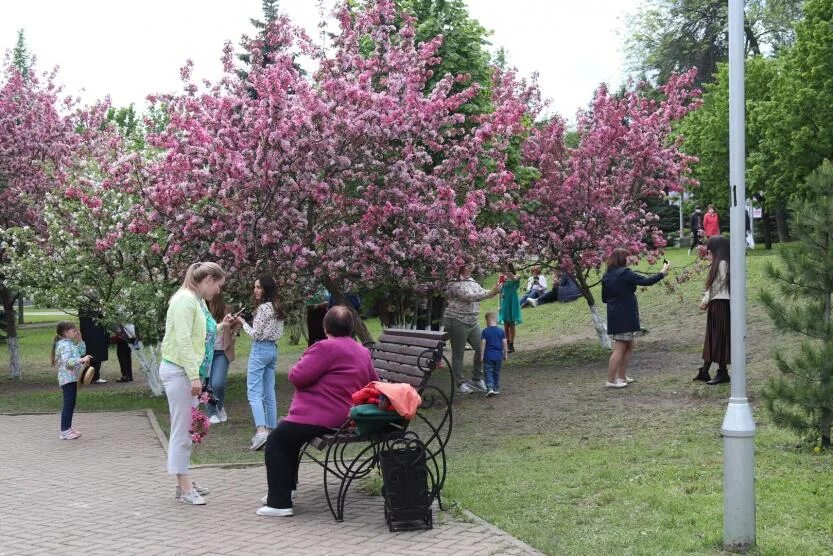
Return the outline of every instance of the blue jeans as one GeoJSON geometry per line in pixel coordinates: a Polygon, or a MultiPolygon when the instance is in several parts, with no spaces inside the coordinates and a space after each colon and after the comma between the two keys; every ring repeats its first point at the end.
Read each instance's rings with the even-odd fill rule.
{"type": "Polygon", "coordinates": [[[530,299],[537,299],[543,296],[546,292],[546,290],[532,290],[523,295],[519,302],[522,306],[530,299]]]}
{"type": "Polygon", "coordinates": [[[263,427],[274,429],[277,425],[277,411],[275,387],[275,373],[278,353],[276,343],[269,341],[258,341],[253,343],[248,363],[247,378],[247,394],[256,427],[263,427]]]}
{"type": "Polygon", "coordinates": [[[217,401],[217,405],[207,404],[207,412],[209,417],[216,415],[224,406],[224,401],[227,375],[229,369],[230,363],[224,351],[219,350],[215,350],[210,372],[209,383],[217,401]]]}
{"type": "Polygon", "coordinates": [[[487,389],[491,389],[496,391],[499,390],[499,385],[500,373],[502,365],[502,360],[486,360],[483,362],[485,377],[485,381],[487,389]]]}
{"type": "Polygon", "coordinates": [[[62,386],[63,398],[63,405],[61,415],[61,433],[71,428],[74,410],[76,403],[78,386],[78,382],[71,382],[62,386]]]}

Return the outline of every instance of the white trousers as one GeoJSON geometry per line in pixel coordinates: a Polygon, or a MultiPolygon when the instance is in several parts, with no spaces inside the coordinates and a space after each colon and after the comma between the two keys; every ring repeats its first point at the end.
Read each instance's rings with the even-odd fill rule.
{"type": "Polygon", "coordinates": [[[192,439],[189,431],[192,420],[191,409],[197,406],[197,398],[191,394],[191,384],[183,368],[171,363],[163,361],[159,368],[160,377],[164,386],[169,407],[171,424],[169,437],[167,466],[169,474],[183,475],[188,473],[192,448],[192,439]]]}

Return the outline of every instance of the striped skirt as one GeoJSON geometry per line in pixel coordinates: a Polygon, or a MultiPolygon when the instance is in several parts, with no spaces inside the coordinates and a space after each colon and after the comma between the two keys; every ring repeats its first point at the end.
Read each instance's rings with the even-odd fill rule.
{"type": "Polygon", "coordinates": [[[706,332],[702,357],[704,361],[716,363],[720,367],[724,367],[731,363],[730,333],[731,329],[730,312],[730,301],[723,299],[710,301],[708,308],[706,332]]]}

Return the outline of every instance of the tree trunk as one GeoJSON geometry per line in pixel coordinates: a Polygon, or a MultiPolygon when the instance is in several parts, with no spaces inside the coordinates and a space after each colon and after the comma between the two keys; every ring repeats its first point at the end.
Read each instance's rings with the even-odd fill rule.
{"type": "Polygon", "coordinates": [[[328,278],[323,280],[323,284],[327,289],[334,300],[336,305],[342,305],[348,308],[354,316],[355,326],[355,334],[362,343],[370,343],[374,341],[372,336],[366,326],[361,317],[350,302],[345,296],[340,287],[335,284],[335,282],[328,278]]]}
{"type": "Polygon", "coordinates": [[[18,324],[23,326],[24,322],[24,300],[22,295],[18,295],[18,324]]]}
{"type": "Polygon", "coordinates": [[[833,421],[833,416],[830,410],[824,409],[821,412],[819,420],[819,429],[821,440],[821,444],[822,448],[827,449],[831,447],[831,424],[833,421]]]}
{"type": "Polygon", "coordinates": [[[145,375],[150,389],[153,395],[158,397],[164,395],[164,388],[159,373],[159,358],[160,346],[145,347],[141,341],[130,343],[131,348],[136,355],[139,361],[141,370],[145,375]]]}
{"type": "Polygon", "coordinates": [[[612,349],[612,342],[607,332],[605,320],[599,314],[597,307],[595,303],[595,299],[587,283],[586,277],[583,272],[577,272],[575,278],[589,307],[592,325],[597,333],[601,346],[607,349],[612,349]]]}
{"type": "Polygon", "coordinates": [[[21,379],[21,369],[19,347],[17,333],[17,325],[15,317],[15,306],[16,296],[4,286],[0,285],[0,297],[2,300],[5,314],[7,343],[9,351],[9,377],[17,380],[21,379]]]}
{"type": "Polygon", "coordinates": [[[785,201],[779,201],[777,205],[775,214],[776,218],[776,224],[778,233],[779,241],[785,243],[790,241],[789,231],[787,221],[787,211],[785,201]]]}
{"type": "Polygon", "coordinates": [[[762,215],[761,222],[763,238],[766,249],[771,250],[772,248],[771,216],[769,211],[765,206],[762,210],[762,215]]]}
{"type": "Polygon", "coordinates": [[[606,325],[603,318],[599,314],[596,305],[589,305],[591,316],[591,320],[599,338],[600,344],[603,347],[607,349],[613,349],[612,341],[606,330],[606,325]]]}
{"type": "MultiPolygon", "coordinates": [[[[819,421],[819,430],[822,448],[829,449],[831,442],[831,425],[833,422],[833,413],[827,408],[822,408],[820,412],[819,421]]],[[[831,298],[832,292],[826,291],[824,295],[824,307],[823,320],[825,324],[829,325],[831,320],[831,298]]],[[[826,388],[829,384],[831,378],[829,375],[829,367],[823,364],[821,376],[821,384],[822,388],[826,388]]]]}

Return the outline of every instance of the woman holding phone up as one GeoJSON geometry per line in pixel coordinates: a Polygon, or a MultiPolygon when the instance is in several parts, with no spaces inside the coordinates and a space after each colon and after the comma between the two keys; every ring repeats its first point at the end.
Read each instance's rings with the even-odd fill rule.
{"type": "Polygon", "coordinates": [[[635,293],[638,286],[651,286],[666,277],[670,268],[670,263],[666,260],[660,272],[651,276],[640,275],[628,268],[629,251],[620,248],[614,250],[607,262],[607,270],[602,280],[602,299],[607,305],[607,313],[608,317],[607,332],[615,343],[609,363],[608,376],[605,386],[609,388],[624,388],[634,380],[626,375],[626,369],[633,352],[636,333],[640,330],[638,305],[635,293]]]}

